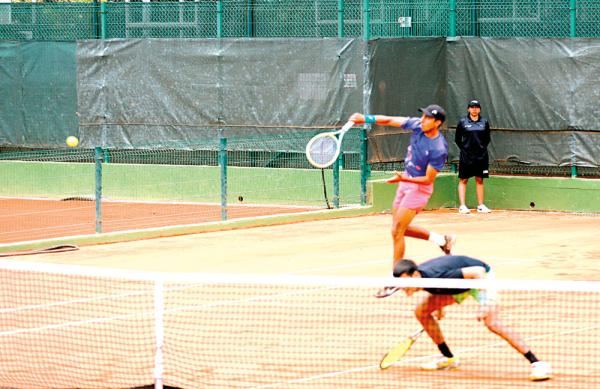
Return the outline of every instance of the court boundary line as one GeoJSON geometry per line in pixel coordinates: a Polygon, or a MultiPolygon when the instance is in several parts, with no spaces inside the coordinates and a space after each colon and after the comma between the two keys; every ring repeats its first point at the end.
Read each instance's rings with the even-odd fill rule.
{"type": "MultiPolygon", "coordinates": [[[[140,200],[118,199],[113,199],[102,196],[102,202],[111,203],[120,203],[147,204],[166,205],[215,206],[220,207],[222,204],[218,202],[194,201],[181,201],[159,200],[140,200]]],[[[59,202],[79,201],[88,202],[95,202],[95,195],[79,195],[58,198],[51,197],[30,197],[0,196],[0,200],[15,200],[36,201],[59,202]]],[[[239,207],[276,208],[283,208],[314,209],[318,210],[323,208],[323,206],[317,205],[298,205],[294,204],[290,205],[286,204],[247,203],[235,202],[228,202],[226,206],[239,207]]]]}
{"type": "Polygon", "coordinates": [[[282,225],[293,223],[315,221],[349,217],[357,217],[376,213],[371,205],[362,206],[357,205],[344,207],[337,209],[320,209],[303,212],[288,213],[232,219],[225,221],[218,221],[141,229],[135,229],[94,234],[75,235],[53,238],[6,243],[0,243],[0,252],[12,251],[39,248],[48,245],[56,245],[65,243],[82,245],[107,244],[156,238],[160,238],[209,232],[225,231],[235,229],[282,225]]]}

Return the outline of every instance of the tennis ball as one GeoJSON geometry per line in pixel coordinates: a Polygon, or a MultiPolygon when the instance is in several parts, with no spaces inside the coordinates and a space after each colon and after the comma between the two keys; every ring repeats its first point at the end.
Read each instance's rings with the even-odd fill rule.
{"type": "Polygon", "coordinates": [[[66,140],[66,144],[70,147],[75,147],[78,145],[79,141],[77,137],[73,136],[68,136],[66,140]]]}

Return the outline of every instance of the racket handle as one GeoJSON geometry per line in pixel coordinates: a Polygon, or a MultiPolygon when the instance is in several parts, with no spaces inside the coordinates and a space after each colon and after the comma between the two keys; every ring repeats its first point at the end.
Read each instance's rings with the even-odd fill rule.
{"type": "Polygon", "coordinates": [[[341,130],[341,133],[345,132],[352,128],[355,124],[353,121],[349,121],[345,123],[341,130]]]}

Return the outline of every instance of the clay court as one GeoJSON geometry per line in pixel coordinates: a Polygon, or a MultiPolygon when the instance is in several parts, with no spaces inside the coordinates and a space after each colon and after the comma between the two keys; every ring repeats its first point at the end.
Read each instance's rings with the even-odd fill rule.
{"type": "MultiPolygon", "coordinates": [[[[81,200],[24,199],[4,198],[0,200],[0,244],[62,237],[95,233],[96,211],[95,201],[81,200]]],[[[112,232],[213,222],[222,220],[221,208],[219,204],[189,203],[104,201],[102,205],[102,232],[112,232]]],[[[227,213],[228,220],[244,217],[252,217],[301,212],[312,208],[305,207],[263,206],[257,205],[233,204],[228,206],[227,213]]]]}
{"type": "MultiPolygon", "coordinates": [[[[462,356],[462,368],[448,372],[422,372],[418,367],[423,360],[436,354],[437,350],[426,336],[421,338],[401,363],[384,371],[378,369],[379,358],[401,338],[413,332],[418,323],[411,312],[418,299],[398,294],[383,300],[373,299],[374,288],[339,286],[310,287],[257,285],[246,287],[234,284],[208,285],[202,284],[191,288],[177,298],[177,307],[197,307],[187,310],[171,306],[178,313],[167,316],[166,326],[172,325],[164,352],[175,352],[175,358],[165,365],[165,384],[182,387],[234,387],[455,388],[497,388],[512,387],[575,388],[590,387],[600,380],[600,368],[587,362],[600,344],[600,320],[597,293],[512,292],[503,297],[505,321],[523,335],[539,356],[552,363],[555,372],[552,380],[535,384],[527,381],[528,363],[503,341],[490,333],[474,319],[476,306],[472,303],[451,307],[442,324],[451,347],[462,356]],[[196,310],[198,306],[213,308],[196,310]]],[[[174,272],[240,273],[270,275],[366,276],[385,277],[390,271],[391,244],[389,234],[390,214],[366,216],[261,227],[84,247],[72,252],[18,257],[19,261],[41,262],[147,271],[174,272]]],[[[600,280],[597,261],[600,257],[600,248],[596,242],[599,216],[533,212],[496,211],[488,215],[459,215],[452,210],[421,213],[414,222],[437,232],[455,232],[459,237],[455,252],[483,259],[494,267],[498,279],[541,280],[600,280]]],[[[104,350],[102,364],[88,365],[85,358],[78,361],[77,368],[90,373],[80,378],[80,387],[118,387],[117,382],[137,382],[152,369],[145,366],[124,371],[117,360],[110,361],[111,352],[104,350]]],[[[429,242],[407,240],[407,255],[419,262],[442,253],[429,242]]],[[[123,320],[115,329],[127,335],[134,328],[152,327],[152,322],[123,320]]],[[[134,349],[138,341],[133,335],[125,345],[134,349]]],[[[89,349],[77,351],[95,353],[94,341],[90,340],[89,349]]],[[[143,348],[152,356],[152,344],[141,344],[143,348]]],[[[58,357],[70,347],[82,346],[65,344],[65,350],[57,350],[58,357]]],[[[57,373],[65,374],[66,368],[54,365],[57,373]]],[[[129,313],[130,303],[118,308],[129,313]]],[[[32,352],[29,358],[45,358],[32,352]]]]}

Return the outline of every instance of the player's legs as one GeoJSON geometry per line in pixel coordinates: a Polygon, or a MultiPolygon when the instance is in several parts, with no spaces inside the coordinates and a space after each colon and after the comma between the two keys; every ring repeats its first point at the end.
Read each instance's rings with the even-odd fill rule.
{"type": "Polygon", "coordinates": [[[417,226],[411,224],[411,225],[408,226],[404,235],[413,238],[424,240],[428,240],[430,236],[430,231],[429,231],[424,228],[417,226]]]}
{"type": "Polygon", "coordinates": [[[490,308],[486,316],[484,316],[483,320],[488,329],[505,340],[516,350],[526,358],[531,364],[532,369],[529,378],[534,381],[540,381],[550,379],[552,376],[552,369],[549,363],[543,361],[539,361],[536,356],[532,353],[530,348],[519,334],[502,323],[499,318],[500,308],[497,304],[490,308]]]}
{"type": "Polygon", "coordinates": [[[433,185],[420,185],[412,183],[401,182],[398,187],[392,208],[392,212],[394,217],[392,229],[392,235],[394,242],[394,263],[404,258],[405,248],[404,237],[407,236],[420,239],[432,241],[440,247],[444,253],[449,254],[456,240],[456,235],[441,235],[417,226],[411,225],[412,220],[426,205],[433,191],[433,185]]]}
{"type": "Polygon", "coordinates": [[[434,316],[434,312],[442,310],[446,306],[457,303],[451,295],[432,295],[430,294],[423,299],[417,306],[415,310],[415,315],[427,333],[435,344],[438,345],[445,342],[444,337],[439,326],[438,321],[434,316]]]}
{"type": "Polygon", "coordinates": [[[405,233],[417,213],[418,210],[406,208],[398,208],[393,210],[393,217],[391,234],[393,241],[393,266],[395,266],[397,262],[404,258],[405,250],[405,233]]]}
{"type": "Polygon", "coordinates": [[[520,335],[502,323],[500,319],[500,308],[497,304],[490,307],[488,312],[483,319],[484,323],[489,330],[505,340],[520,353],[524,354],[529,351],[529,348],[520,335]]]}
{"type": "Polygon", "coordinates": [[[458,358],[454,356],[445,342],[444,337],[439,326],[438,322],[443,316],[443,308],[456,302],[451,295],[429,295],[416,306],[415,315],[425,330],[441,352],[442,356],[432,361],[422,364],[421,368],[427,370],[442,370],[453,369],[457,367],[459,363],[458,358]]]}

